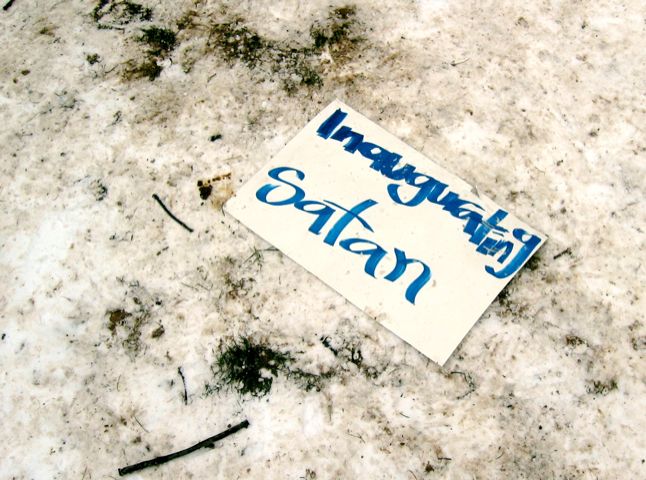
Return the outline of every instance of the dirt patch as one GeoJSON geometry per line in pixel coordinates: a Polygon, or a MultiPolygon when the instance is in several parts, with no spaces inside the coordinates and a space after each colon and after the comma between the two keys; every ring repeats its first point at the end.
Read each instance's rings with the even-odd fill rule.
{"type": "Polygon", "coordinates": [[[129,60],[125,65],[122,76],[124,80],[132,80],[146,78],[152,81],[159,77],[163,69],[157,62],[156,58],[148,58],[140,62],[133,60],[129,60]]]}
{"type": "Polygon", "coordinates": [[[328,380],[336,375],[336,370],[331,370],[320,373],[312,373],[299,368],[291,368],[297,360],[295,355],[288,351],[280,350],[263,341],[256,341],[250,337],[243,337],[236,340],[231,340],[221,343],[218,356],[212,367],[213,377],[213,383],[205,385],[205,394],[209,395],[224,389],[234,391],[241,395],[248,395],[259,397],[266,395],[270,392],[274,379],[280,375],[295,383],[298,387],[308,391],[313,390],[320,391],[328,380]]]}
{"type": "MultiPolygon", "coordinates": [[[[182,14],[172,22],[173,28],[156,25],[144,27],[134,39],[147,47],[143,58],[134,58],[125,63],[121,73],[124,80],[147,78],[152,81],[159,77],[163,69],[159,62],[165,59],[183,42],[188,42],[188,46],[180,55],[184,71],[188,74],[197,60],[209,55],[216,54],[230,64],[240,62],[263,78],[277,80],[288,93],[294,93],[299,87],[320,88],[328,71],[350,61],[362,42],[356,7],[350,5],[330,9],[322,20],[313,21],[309,29],[310,39],[305,45],[287,41],[279,41],[263,36],[255,30],[241,17],[231,17],[224,10],[218,18],[225,18],[214,24],[212,14],[192,9],[182,14]]],[[[130,29],[153,19],[153,10],[133,2],[100,0],[91,13],[97,27],[123,30],[130,29]]]]}
{"type": "Polygon", "coordinates": [[[354,33],[356,21],[356,6],[344,6],[330,11],[325,21],[316,23],[310,28],[310,35],[314,43],[314,49],[321,50],[327,47],[331,56],[336,62],[348,60],[350,56],[356,49],[361,38],[354,33]]]}
{"type": "Polygon", "coordinates": [[[117,334],[116,333],[117,327],[124,325],[127,318],[131,316],[131,314],[121,309],[116,309],[109,311],[106,312],[109,318],[108,323],[108,328],[113,335],[117,334]]]}
{"type": "Polygon", "coordinates": [[[95,6],[92,12],[92,16],[98,28],[107,29],[119,29],[133,22],[145,22],[151,20],[153,13],[152,9],[137,3],[126,0],[120,1],[100,0],[95,6]]]}
{"type": "Polygon", "coordinates": [[[322,87],[325,68],[322,53],[327,51],[335,63],[340,64],[349,60],[361,41],[361,37],[355,33],[357,26],[355,7],[349,6],[331,10],[324,21],[314,23],[310,28],[311,42],[304,46],[274,41],[263,37],[244,23],[244,19],[240,18],[215,25],[211,30],[209,37],[209,46],[223,57],[229,63],[240,61],[252,70],[261,66],[270,71],[272,76],[279,79],[287,92],[292,93],[300,86],[313,87],[322,87]]]}
{"type": "Polygon", "coordinates": [[[120,307],[106,310],[106,314],[108,318],[107,327],[111,334],[108,343],[109,347],[121,346],[132,359],[141,351],[144,346],[142,339],[143,333],[150,334],[153,338],[157,338],[163,334],[163,327],[160,323],[155,330],[151,332],[150,320],[154,315],[155,308],[162,304],[160,299],[154,297],[136,281],[127,283],[127,288],[124,299],[120,307]]]}
{"type": "Polygon", "coordinates": [[[586,341],[576,335],[572,334],[569,334],[565,336],[565,342],[567,346],[572,347],[576,347],[582,345],[587,345],[586,341]]]}
{"type": "Polygon", "coordinates": [[[138,39],[138,41],[148,46],[148,54],[154,56],[159,56],[166,55],[172,51],[175,47],[177,42],[175,32],[169,29],[156,26],[151,26],[143,29],[142,34],[138,39]]]}
{"type": "Polygon", "coordinates": [[[384,370],[372,365],[365,364],[362,351],[358,343],[344,340],[342,341],[336,341],[327,336],[324,336],[319,339],[324,346],[333,353],[341,363],[342,368],[348,369],[349,364],[355,365],[356,369],[369,379],[376,379],[384,370]]]}
{"type": "Polygon", "coordinates": [[[87,54],[86,56],[86,60],[90,66],[100,62],[101,61],[101,57],[98,54],[94,53],[92,54],[87,54]]]}
{"type": "Polygon", "coordinates": [[[224,387],[237,391],[240,395],[264,396],[270,391],[274,378],[281,372],[285,372],[287,366],[293,359],[289,353],[280,351],[263,342],[257,342],[248,336],[221,345],[219,354],[212,368],[216,382],[215,386],[207,385],[205,389],[206,393],[210,393],[224,387]]]}
{"type": "Polygon", "coordinates": [[[92,182],[90,186],[94,197],[96,201],[103,201],[107,197],[108,193],[108,188],[101,181],[97,179],[92,182]]]}
{"type": "Polygon", "coordinates": [[[172,30],[154,25],[149,27],[144,28],[141,35],[136,40],[147,47],[144,59],[139,61],[132,59],[126,62],[122,77],[125,80],[132,80],[146,78],[152,81],[159,77],[163,69],[160,63],[164,58],[168,57],[175,47],[177,43],[176,35],[172,30]]]}
{"type": "Polygon", "coordinates": [[[209,179],[199,180],[198,179],[197,186],[201,200],[207,200],[210,196],[212,205],[216,208],[220,208],[233,194],[233,188],[231,178],[231,173],[225,173],[209,179]]]}
{"type": "Polygon", "coordinates": [[[618,384],[615,379],[611,379],[607,381],[596,380],[592,381],[587,385],[586,390],[588,393],[599,396],[605,396],[614,391],[618,389],[618,384]]]}

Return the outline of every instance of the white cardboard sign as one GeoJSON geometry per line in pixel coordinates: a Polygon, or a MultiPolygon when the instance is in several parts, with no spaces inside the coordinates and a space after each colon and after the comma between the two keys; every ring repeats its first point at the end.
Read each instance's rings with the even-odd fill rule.
{"type": "Polygon", "coordinates": [[[504,286],[545,241],[545,237],[476,191],[472,186],[439,166],[340,101],[334,101],[301,130],[284,148],[227,202],[225,210],[322,280],[370,316],[439,364],[443,364],[465,335],[504,286]]]}

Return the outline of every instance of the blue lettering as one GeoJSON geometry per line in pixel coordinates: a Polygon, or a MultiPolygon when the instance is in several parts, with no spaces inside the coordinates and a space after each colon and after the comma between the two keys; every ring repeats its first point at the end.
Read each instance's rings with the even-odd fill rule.
{"type": "Polygon", "coordinates": [[[414,173],[416,169],[416,167],[407,163],[398,169],[394,170],[402,156],[394,153],[394,156],[387,159],[383,162],[380,171],[383,175],[392,180],[399,181],[401,180],[408,181],[414,173]]]}
{"type": "Polygon", "coordinates": [[[393,282],[400,278],[404,273],[408,265],[412,263],[419,263],[422,267],[422,271],[418,277],[410,284],[405,293],[405,297],[410,303],[415,304],[416,297],[419,291],[431,278],[431,269],[423,262],[417,259],[407,258],[405,252],[396,248],[395,247],[396,264],[392,271],[384,278],[393,282]]]}
{"type": "Polygon", "coordinates": [[[450,215],[456,218],[461,219],[467,218],[468,213],[474,213],[473,210],[464,207],[468,205],[472,205],[477,208],[484,210],[481,206],[473,202],[459,198],[459,195],[454,192],[448,192],[444,197],[436,202],[440,205],[443,205],[443,210],[448,211],[450,215]]]}
{"type": "Polygon", "coordinates": [[[520,241],[523,245],[511,261],[499,271],[495,271],[491,266],[486,266],[485,269],[488,273],[498,278],[505,278],[511,275],[518,270],[531,255],[534,250],[540,243],[540,238],[535,235],[527,233],[524,229],[517,228],[512,231],[514,238],[520,241]]]}
{"type": "Polygon", "coordinates": [[[318,135],[327,140],[331,134],[334,130],[344,119],[348,114],[338,109],[320,125],[317,131],[318,135]]]}
{"type": "Polygon", "coordinates": [[[336,131],[332,137],[332,139],[342,142],[348,138],[350,139],[343,148],[350,153],[354,153],[362,142],[364,137],[363,135],[353,131],[349,127],[345,127],[345,126],[336,131]]]}
{"type": "Polygon", "coordinates": [[[425,200],[436,199],[443,192],[447,185],[427,175],[414,172],[408,177],[406,183],[410,186],[417,188],[415,195],[407,202],[402,199],[399,193],[399,189],[405,186],[398,184],[388,184],[387,189],[390,196],[396,203],[407,206],[417,206],[425,200]],[[423,181],[418,183],[417,179],[422,179],[423,181]]]}
{"type": "MultiPolygon", "coordinates": [[[[410,207],[415,207],[426,201],[439,206],[453,217],[466,222],[463,229],[472,244],[477,245],[476,252],[485,255],[493,256],[502,251],[497,261],[503,264],[511,255],[516,245],[513,241],[488,237],[490,233],[504,236],[509,230],[499,225],[509,213],[500,209],[485,219],[483,207],[477,203],[461,198],[457,192],[447,191],[448,185],[430,176],[417,172],[415,166],[407,163],[400,165],[402,156],[386,149],[377,144],[364,141],[364,135],[342,124],[348,114],[339,108],[317,128],[317,134],[324,139],[333,139],[342,143],[345,150],[350,153],[358,152],[371,162],[369,167],[392,181],[405,183],[391,183],[387,185],[387,193],[395,203],[410,207]],[[412,194],[406,188],[411,187],[412,194]]],[[[514,273],[529,257],[542,240],[538,236],[530,234],[522,229],[513,229],[512,237],[523,245],[506,266],[497,271],[489,266],[485,267],[486,272],[498,278],[504,278],[514,273]]],[[[343,209],[346,213],[337,222],[325,238],[326,243],[334,245],[345,227],[355,218],[371,231],[368,224],[362,220],[359,214],[371,205],[362,208],[364,202],[349,210],[327,201],[328,205],[343,209]]],[[[319,232],[329,219],[331,214],[322,208],[314,212],[320,216],[310,228],[319,232]]],[[[271,204],[282,205],[298,202],[303,199],[304,193],[299,188],[291,198],[271,204]]],[[[266,200],[267,194],[278,186],[272,185],[265,185],[266,190],[259,190],[258,194],[266,200]]],[[[295,187],[290,182],[275,178],[286,184],[295,187]]]]}
{"type": "Polygon", "coordinates": [[[335,206],[340,209],[346,211],[343,215],[333,226],[325,237],[324,242],[329,245],[334,245],[341,233],[350,222],[355,219],[359,220],[364,227],[373,233],[372,227],[364,220],[359,215],[360,213],[378,203],[376,201],[369,199],[360,203],[348,210],[335,203],[326,200],[326,202],[335,206]]]}
{"type": "Polygon", "coordinates": [[[361,255],[368,255],[369,257],[366,261],[364,271],[371,276],[375,278],[375,272],[379,263],[387,253],[383,248],[376,243],[367,239],[355,238],[350,238],[341,241],[339,244],[344,250],[361,255]],[[370,248],[354,249],[353,246],[359,244],[365,244],[373,246],[370,248]]]}
{"type": "Polygon", "coordinates": [[[284,200],[272,201],[268,200],[268,194],[275,189],[280,187],[279,185],[267,184],[260,188],[256,193],[256,198],[264,203],[275,206],[288,205],[299,201],[303,199],[306,193],[300,188],[288,181],[280,178],[281,173],[286,172],[295,172],[299,180],[303,180],[305,176],[303,172],[294,168],[286,167],[279,167],[271,170],[267,173],[270,177],[284,184],[288,185],[294,189],[294,194],[290,197],[284,200]]]}
{"type": "Polygon", "coordinates": [[[503,263],[511,253],[514,247],[511,242],[500,239],[495,239],[488,237],[479,245],[476,251],[479,253],[482,253],[486,255],[495,256],[500,250],[504,249],[504,253],[497,259],[498,263],[503,263]]]}
{"type": "MultiPolygon", "coordinates": [[[[305,199],[305,190],[284,178],[285,174],[294,174],[298,180],[304,180],[305,174],[298,169],[287,167],[278,167],[268,171],[268,176],[291,189],[291,196],[272,200],[268,198],[270,194],[281,186],[271,183],[261,186],[256,193],[256,198],[263,203],[274,206],[292,205],[298,210],[316,217],[308,229],[313,235],[319,235],[337,211],[343,212],[326,234],[322,241],[327,245],[334,246],[343,232],[349,224],[356,220],[366,231],[375,233],[373,229],[361,214],[376,204],[376,201],[371,199],[365,200],[348,209],[330,200],[317,201],[305,199]]],[[[353,237],[339,240],[338,244],[344,250],[357,255],[362,255],[367,257],[364,267],[364,272],[376,279],[376,269],[383,258],[387,255],[387,251],[377,243],[367,239],[353,237]]],[[[405,252],[395,247],[396,264],[392,271],[384,278],[392,282],[398,280],[405,272],[408,265],[412,263],[419,263],[422,267],[422,272],[408,287],[405,293],[406,300],[413,304],[419,291],[429,281],[431,274],[430,268],[419,260],[407,257],[405,252]]]]}
{"type": "Polygon", "coordinates": [[[509,231],[497,224],[509,214],[506,211],[499,209],[487,219],[483,220],[482,216],[474,212],[474,215],[470,216],[468,221],[464,229],[465,233],[471,236],[469,240],[471,243],[480,244],[487,235],[493,230],[502,233],[509,231]]]}
{"type": "Polygon", "coordinates": [[[314,234],[318,235],[327,222],[335,212],[335,210],[329,206],[321,202],[310,200],[303,200],[294,204],[295,208],[307,213],[318,215],[318,217],[311,225],[308,230],[314,234]],[[307,209],[311,206],[318,206],[318,209],[307,209]]]}
{"type": "Polygon", "coordinates": [[[366,158],[372,160],[370,167],[374,170],[379,171],[382,169],[384,164],[394,158],[397,158],[397,155],[390,152],[375,144],[367,142],[362,142],[358,148],[360,153],[366,158]]]}

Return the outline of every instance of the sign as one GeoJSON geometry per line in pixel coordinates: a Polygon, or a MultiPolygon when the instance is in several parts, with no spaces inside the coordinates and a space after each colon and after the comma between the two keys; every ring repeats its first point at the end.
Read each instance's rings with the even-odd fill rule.
{"type": "Polygon", "coordinates": [[[370,316],[437,363],[443,364],[490,303],[544,241],[545,237],[519,220],[459,178],[439,166],[340,101],[334,101],[318,115],[228,201],[225,210],[348,299],[370,316]]]}

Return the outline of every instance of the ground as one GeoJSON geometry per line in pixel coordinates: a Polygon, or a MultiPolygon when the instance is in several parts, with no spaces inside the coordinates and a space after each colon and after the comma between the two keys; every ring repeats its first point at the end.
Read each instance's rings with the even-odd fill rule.
{"type": "Polygon", "coordinates": [[[0,14],[0,96],[2,159],[0,166],[0,428],[5,439],[0,448],[1,477],[15,479],[115,479],[119,467],[186,447],[248,418],[250,426],[207,450],[137,474],[133,478],[196,478],[607,479],[644,477],[646,418],[644,296],[645,65],[644,14],[641,2],[499,2],[159,1],[13,1],[0,14]],[[488,309],[444,367],[430,362],[222,211],[221,204],[332,99],[339,98],[469,182],[549,237],[548,243],[488,309]],[[172,220],[153,197],[154,193],[188,229],[172,220]]]}

